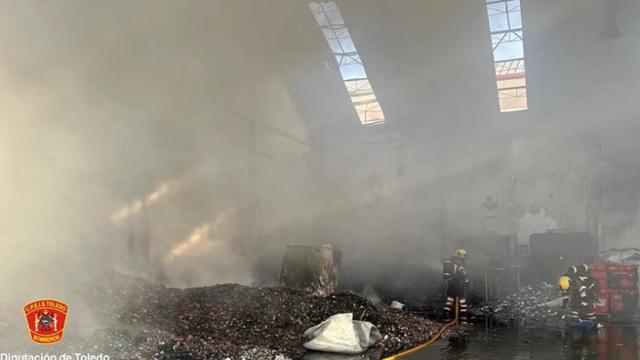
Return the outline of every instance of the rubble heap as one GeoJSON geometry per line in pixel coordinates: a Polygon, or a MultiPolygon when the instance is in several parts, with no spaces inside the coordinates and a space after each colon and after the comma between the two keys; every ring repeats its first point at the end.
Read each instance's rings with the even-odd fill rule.
{"type": "Polygon", "coordinates": [[[84,340],[83,344],[91,344],[91,350],[111,354],[112,358],[141,359],[297,359],[304,356],[302,333],[308,328],[337,313],[352,312],[355,319],[369,321],[379,328],[383,336],[372,351],[377,351],[384,356],[394,354],[424,342],[436,333],[441,325],[397,309],[375,305],[363,298],[351,293],[342,292],[328,297],[316,297],[305,295],[300,291],[277,288],[255,288],[232,284],[200,288],[182,289],[167,288],[145,280],[112,273],[87,295],[88,300],[97,310],[96,316],[101,319],[102,328],[94,333],[92,342],[84,340]]]}
{"type": "Polygon", "coordinates": [[[615,247],[602,252],[600,257],[603,261],[624,264],[640,264],[640,249],[627,247],[623,248],[615,248],[615,247]]]}
{"type": "Polygon", "coordinates": [[[521,287],[520,292],[509,295],[503,298],[492,301],[482,307],[472,308],[472,314],[477,317],[489,317],[497,323],[510,324],[516,322],[522,325],[533,325],[547,322],[558,318],[558,305],[561,305],[561,299],[556,286],[544,282],[535,286],[529,285],[521,287]]]}

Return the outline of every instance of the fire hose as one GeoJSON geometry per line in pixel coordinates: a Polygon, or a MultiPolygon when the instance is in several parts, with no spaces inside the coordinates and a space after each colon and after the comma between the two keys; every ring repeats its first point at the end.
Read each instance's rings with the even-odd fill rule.
{"type": "Polygon", "coordinates": [[[444,332],[449,328],[454,326],[458,324],[459,320],[459,300],[457,297],[455,300],[455,318],[451,321],[443,325],[437,333],[430,339],[426,342],[413,348],[409,349],[397,354],[385,358],[382,360],[393,360],[401,358],[409,355],[424,349],[428,347],[433,344],[436,340],[440,339],[444,332]]]}

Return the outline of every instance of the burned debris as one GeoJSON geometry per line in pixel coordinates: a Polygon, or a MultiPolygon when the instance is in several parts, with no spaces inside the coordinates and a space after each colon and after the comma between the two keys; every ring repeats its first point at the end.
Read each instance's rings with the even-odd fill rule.
{"type": "Polygon", "coordinates": [[[401,310],[374,304],[356,294],[341,292],[327,297],[309,296],[300,291],[281,288],[256,288],[232,284],[217,285],[210,287],[183,289],[169,288],[136,278],[114,273],[110,273],[101,285],[92,289],[87,295],[87,300],[98,310],[96,314],[105,326],[93,335],[100,350],[136,359],[267,359],[282,358],[299,359],[307,354],[302,345],[304,341],[302,334],[307,329],[338,313],[353,313],[353,319],[367,321],[373,324],[380,330],[382,337],[369,351],[378,353],[383,356],[397,353],[425,342],[439,330],[440,324],[401,310]]]}
{"type": "Polygon", "coordinates": [[[520,325],[529,326],[545,324],[555,319],[560,320],[559,310],[561,309],[561,302],[560,295],[556,286],[544,282],[535,286],[529,285],[521,287],[520,291],[492,301],[480,307],[472,308],[472,314],[477,318],[487,318],[499,324],[506,325],[516,324],[520,325]]]}

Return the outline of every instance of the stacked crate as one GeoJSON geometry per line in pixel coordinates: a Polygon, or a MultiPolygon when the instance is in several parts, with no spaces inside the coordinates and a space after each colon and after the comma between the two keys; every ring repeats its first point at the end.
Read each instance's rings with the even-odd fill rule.
{"type": "Polygon", "coordinates": [[[597,302],[595,306],[595,310],[597,314],[606,314],[610,312],[610,293],[608,283],[608,268],[606,263],[596,263],[591,266],[591,273],[594,280],[596,284],[598,291],[598,298],[597,302]]]}
{"type": "Polygon", "coordinates": [[[598,287],[598,301],[595,308],[597,314],[628,314],[636,312],[638,301],[638,265],[627,265],[612,263],[596,263],[591,266],[592,276],[596,282],[598,287]]]}

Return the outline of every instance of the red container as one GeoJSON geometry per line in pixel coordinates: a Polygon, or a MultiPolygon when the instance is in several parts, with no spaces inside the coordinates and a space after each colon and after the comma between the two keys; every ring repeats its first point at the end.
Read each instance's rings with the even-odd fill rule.
{"type": "Polygon", "coordinates": [[[605,279],[605,281],[608,277],[608,275],[606,271],[595,271],[595,270],[591,272],[593,278],[596,279],[605,279]]]}
{"type": "Polygon", "coordinates": [[[605,314],[610,312],[609,303],[609,290],[605,289],[599,289],[598,292],[598,299],[596,303],[595,304],[595,312],[598,314],[605,314]]]}
{"type": "Polygon", "coordinates": [[[598,300],[595,306],[596,313],[600,314],[607,313],[615,314],[630,313],[634,313],[638,306],[638,265],[625,265],[614,263],[597,263],[591,265],[591,273],[598,286],[598,300]]]}
{"type": "Polygon", "coordinates": [[[595,281],[599,289],[609,289],[608,280],[607,264],[601,263],[597,264],[593,264],[590,269],[592,269],[591,274],[595,281]]]}
{"type": "Polygon", "coordinates": [[[596,272],[606,272],[608,269],[608,264],[606,263],[595,263],[590,266],[590,267],[592,271],[596,272]]]}
{"type": "Polygon", "coordinates": [[[624,289],[628,289],[633,290],[637,289],[637,278],[635,272],[623,271],[616,271],[614,272],[610,272],[608,277],[609,279],[609,287],[611,288],[624,289]]]}
{"type": "Polygon", "coordinates": [[[619,288],[622,289],[629,290],[633,290],[637,288],[637,280],[632,278],[624,278],[619,281],[619,288]]]}
{"type": "Polygon", "coordinates": [[[625,313],[635,313],[638,308],[638,290],[620,290],[622,297],[623,308],[625,313]]]}
{"type": "Polygon", "coordinates": [[[607,267],[608,267],[608,271],[609,273],[616,272],[624,272],[623,265],[619,264],[611,263],[609,263],[607,267]]]}
{"type": "Polygon", "coordinates": [[[602,289],[604,290],[608,289],[608,280],[606,279],[597,279],[596,282],[598,289],[602,289]]]}
{"type": "Polygon", "coordinates": [[[611,313],[619,313],[623,311],[624,309],[624,305],[622,299],[622,294],[619,290],[615,289],[611,289],[609,295],[609,308],[611,313]]]}

